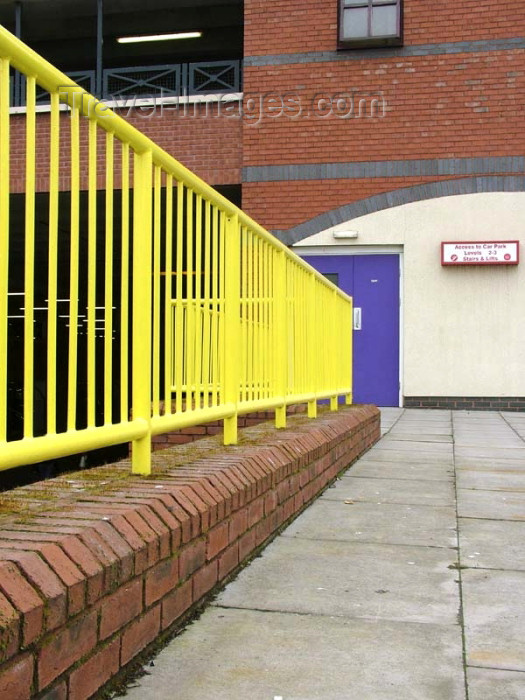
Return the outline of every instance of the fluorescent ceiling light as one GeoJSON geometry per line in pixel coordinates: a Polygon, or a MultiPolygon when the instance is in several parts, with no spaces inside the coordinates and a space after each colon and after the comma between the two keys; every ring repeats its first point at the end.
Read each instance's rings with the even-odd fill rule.
{"type": "Polygon", "coordinates": [[[124,37],[117,38],[117,42],[122,44],[129,43],[134,43],[158,41],[163,41],[181,39],[189,39],[202,37],[202,32],[198,31],[199,32],[184,32],[165,34],[147,35],[124,37]]]}

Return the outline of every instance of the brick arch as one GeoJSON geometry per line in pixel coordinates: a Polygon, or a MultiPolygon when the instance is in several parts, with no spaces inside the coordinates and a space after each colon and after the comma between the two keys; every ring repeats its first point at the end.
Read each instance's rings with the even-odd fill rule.
{"type": "Polygon", "coordinates": [[[379,211],[409,203],[456,195],[472,194],[488,192],[520,192],[525,191],[525,176],[481,176],[438,181],[394,190],[359,200],[324,213],[285,231],[274,231],[275,235],[286,244],[291,245],[326,229],[356,218],[379,211]]]}

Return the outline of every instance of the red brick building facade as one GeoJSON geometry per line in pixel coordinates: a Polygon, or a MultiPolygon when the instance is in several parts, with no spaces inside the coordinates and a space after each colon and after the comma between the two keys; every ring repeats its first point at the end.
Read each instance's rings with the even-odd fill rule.
{"type": "Polygon", "coordinates": [[[264,116],[256,126],[245,118],[243,126],[243,206],[265,225],[283,233],[335,208],[394,190],[472,176],[523,175],[523,162],[512,158],[524,154],[525,42],[519,38],[525,35],[525,6],[518,1],[502,4],[465,0],[459,3],[442,2],[435,6],[408,0],[403,3],[403,46],[338,50],[338,3],[321,0],[298,2],[247,0],[245,10],[244,94],[264,96],[264,116]],[[287,97],[295,102],[281,115],[276,106],[287,97]]]}

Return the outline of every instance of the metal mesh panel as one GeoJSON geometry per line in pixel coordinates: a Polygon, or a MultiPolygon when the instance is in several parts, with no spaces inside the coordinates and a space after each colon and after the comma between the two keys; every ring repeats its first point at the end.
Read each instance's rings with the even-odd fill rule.
{"type": "Polygon", "coordinates": [[[240,73],[238,61],[217,62],[190,64],[189,71],[189,89],[190,93],[236,92],[240,90],[240,73]]]}
{"type": "Polygon", "coordinates": [[[171,66],[137,67],[104,71],[104,94],[105,98],[122,96],[129,97],[139,96],[146,97],[160,97],[180,94],[180,87],[181,65],[171,66]]]}

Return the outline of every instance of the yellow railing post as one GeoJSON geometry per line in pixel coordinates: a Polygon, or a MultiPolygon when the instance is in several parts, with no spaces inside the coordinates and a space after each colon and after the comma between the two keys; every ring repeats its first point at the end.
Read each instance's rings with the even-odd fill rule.
{"type": "MultiPolygon", "coordinates": [[[[240,228],[237,214],[226,217],[223,243],[225,247],[224,282],[224,344],[221,350],[223,354],[224,382],[224,399],[226,403],[233,403],[236,408],[239,398],[239,377],[241,334],[240,311],[240,264],[241,258],[240,235],[240,228]]],[[[238,439],[237,430],[237,409],[235,414],[224,419],[224,445],[236,444],[238,439]]]]}
{"type": "Polygon", "coordinates": [[[349,303],[345,304],[344,310],[345,309],[347,316],[344,323],[342,325],[343,328],[348,328],[347,349],[347,353],[343,352],[343,358],[348,356],[348,368],[346,376],[347,380],[346,385],[352,387],[352,392],[345,394],[345,404],[350,406],[353,402],[353,299],[349,303]]]}
{"type": "MultiPolygon", "coordinates": [[[[332,296],[332,302],[329,313],[330,317],[330,331],[331,342],[329,347],[331,348],[330,357],[330,366],[331,374],[330,378],[331,382],[334,386],[337,384],[338,373],[335,365],[339,358],[336,358],[334,349],[338,346],[337,317],[338,294],[336,290],[334,290],[332,296]]],[[[338,411],[338,395],[330,397],[330,411],[338,411]]]]}
{"type": "Polygon", "coordinates": [[[288,311],[286,257],[284,251],[277,251],[274,272],[275,276],[274,289],[274,315],[276,346],[274,350],[274,369],[276,397],[283,397],[283,404],[275,408],[275,424],[277,428],[286,428],[286,405],[285,400],[287,392],[288,370],[288,356],[289,346],[288,339],[289,329],[287,325],[288,311]]]}
{"type": "MultiPolygon", "coordinates": [[[[132,351],[132,411],[133,419],[144,419],[150,426],[151,420],[151,379],[152,375],[151,338],[152,321],[151,316],[152,272],[152,154],[150,150],[140,154],[136,153],[134,161],[133,224],[133,288],[132,351]]],[[[132,441],[132,472],[139,474],[149,474],[151,470],[151,428],[145,436],[132,441]]]]}
{"type": "Polygon", "coordinates": [[[9,110],[9,61],[6,57],[0,60],[0,442],[5,441],[7,428],[7,361],[8,339],[8,284],[9,262],[9,220],[10,190],[10,133],[9,110]]]}
{"type": "MultiPolygon", "coordinates": [[[[308,351],[308,361],[310,390],[315,393],[317,389],[317,372],[318,350],[317,345],[315,341],[316,335],[319,331],[317,316],[316,311],[317,306],[316,301],[316,278],[313,272],[310,274],[308,286],[308,298],[309,312],[308,317],[309,325],[308,332],[309,336],[308,351]]],[[[313,418],[317,418],[317,400],[315,399],[308,401],[308,417],[313,418]]]]}

